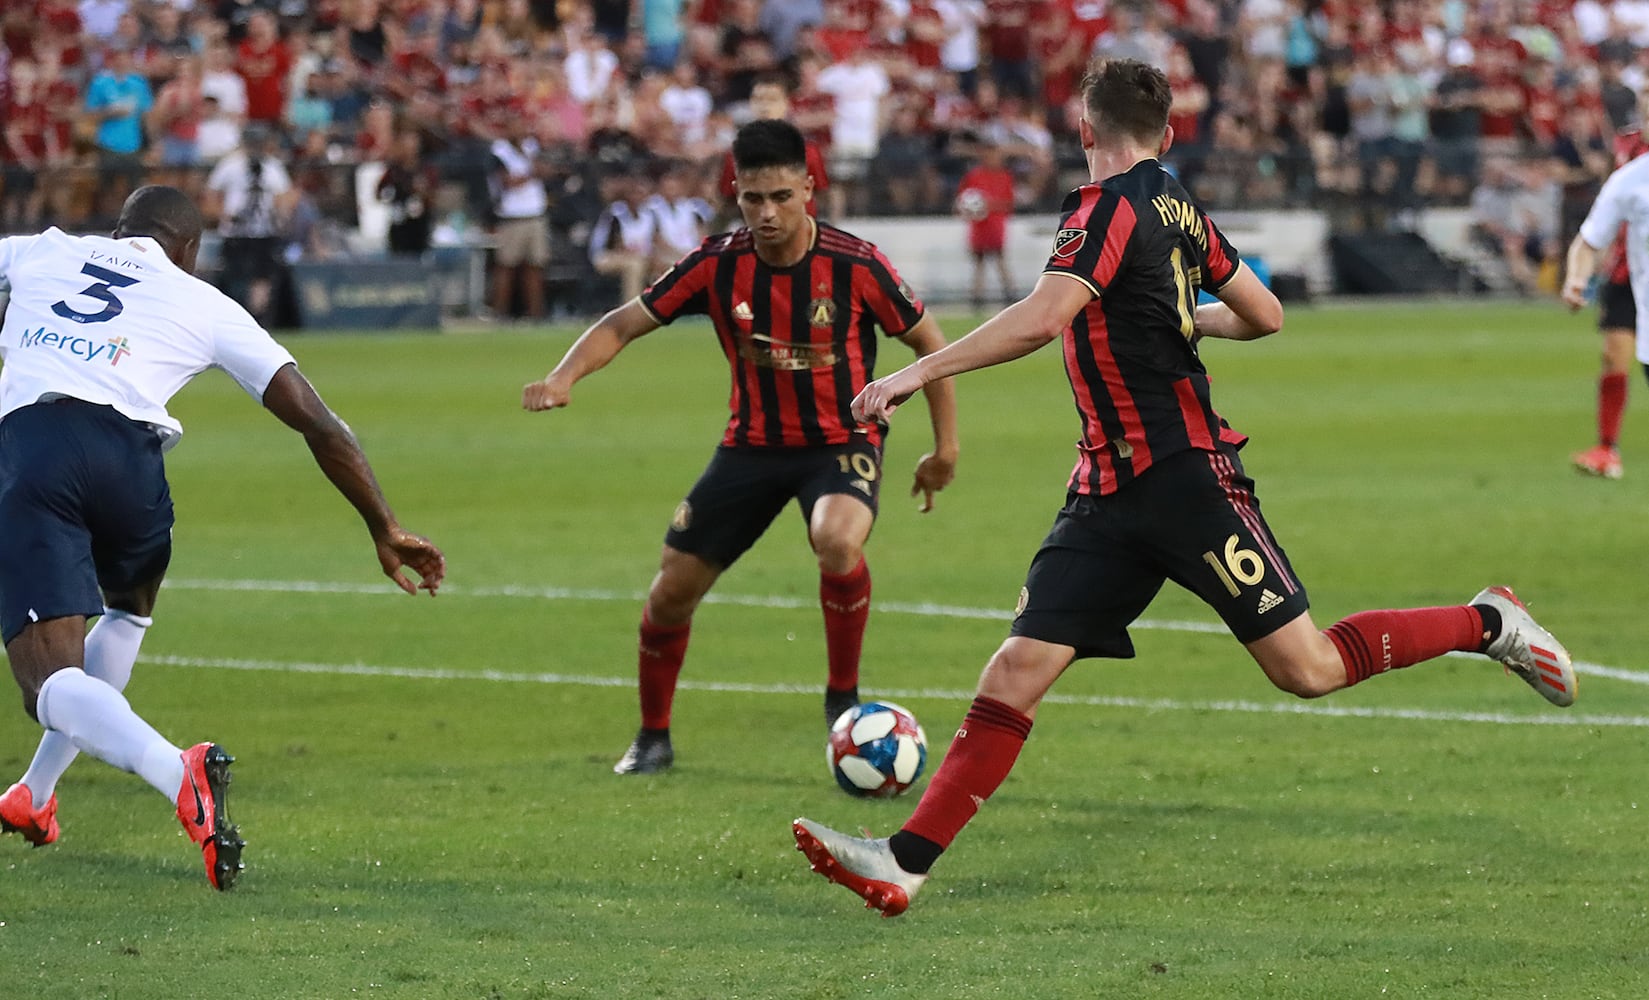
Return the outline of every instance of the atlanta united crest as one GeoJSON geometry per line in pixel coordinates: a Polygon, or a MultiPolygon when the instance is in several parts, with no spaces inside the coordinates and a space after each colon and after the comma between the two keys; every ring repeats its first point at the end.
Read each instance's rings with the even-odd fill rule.
{"type": "Polygon", "coordinates": [[[1053,256],[1061,258],[1073,257],[1085,243],[1087,233],[1085,229],[1073,228],[1068,228],[1057,231],[1053,249],[1053,256]]]}
{"type": "Polygon", "coordinates": [[[808,310],[811,327],[829,327],[833,325],[836,317],[836,306],[833,300],[826,298],[816,298],[809,303],[808,310]]]}

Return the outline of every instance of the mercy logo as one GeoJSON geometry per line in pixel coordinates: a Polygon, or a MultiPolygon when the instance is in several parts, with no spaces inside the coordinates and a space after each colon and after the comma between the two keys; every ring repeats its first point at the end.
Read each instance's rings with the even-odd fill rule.
{"type": "Polygon", "coordinates": [[[110,338],[101,344],[85,337],[64,335],[42,328],[23,331],[20,346],[24,348],[41,348],[63,352],[86,362],[106,360],[110,366],[116,366],[124,358],[132,353],[129,342],[125,337],[110,338]]]}

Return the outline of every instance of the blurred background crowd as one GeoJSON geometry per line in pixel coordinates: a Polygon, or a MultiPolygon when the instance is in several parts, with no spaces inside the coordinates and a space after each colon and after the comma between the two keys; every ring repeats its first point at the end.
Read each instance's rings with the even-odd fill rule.
{"type": "Polygon", "coordinates": [[[577,263],[628,287],[731,215],[718,183],[733,129],[756,114],[785,114],[820,148],[831,183],[820,202],[823,217],[953,212],[959,181],[988,148],[1012,171],[1015,210],[1053,212],[1063,191],[1087,178],[1075,139],[1076,83],[1093,56],[1132,56],[1164,68],[1174,88],[1172,167],[1211,209],[1308,207],[1327,212],[1338,229],[1403,230],[1434,206],[1472,207],[1483,245],[1504,254],[1520,286],[1535,287],[1612,165],[1615,132],[1634,125],[1649,76],[1649,0],[1167,0],[1157,3],[1122,0],[6,0],[0,19],[0,229],[105,228],[133,185],[159,179],[199,193],[223,239],[236,241],[224,265],[255,285],[283,261],[493,241],[511,268],[494,270],[494,307],[539,315],[546,274],[577,263]],[[376,248],[358,245],[363,211],[385,220],[376,248]],[[763,90],[777,90],[778,110],[763,109],[763,90]]]}

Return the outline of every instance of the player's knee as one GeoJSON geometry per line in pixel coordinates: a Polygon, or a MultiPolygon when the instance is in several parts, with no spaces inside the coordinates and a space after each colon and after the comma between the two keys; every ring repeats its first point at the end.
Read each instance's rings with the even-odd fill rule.
{"type": "Polygon", "coordinates": [[[856,540],[825,532],[814,534],[813,547],[821,570],[828,573],[841,574],[850,572],[856,567],[863,557],[862,545],[856,540]]]}
{"type": "Polygon", "coordinates": [[[1290,664],[1284,669],[1267,673],[1275,686],[1284,691],[1302,699],[1311,699],[1323,697],[1345,686],[1344,668],[1337,657],[1332,664],[1322,661],[1297,661],[1290,664]]]}

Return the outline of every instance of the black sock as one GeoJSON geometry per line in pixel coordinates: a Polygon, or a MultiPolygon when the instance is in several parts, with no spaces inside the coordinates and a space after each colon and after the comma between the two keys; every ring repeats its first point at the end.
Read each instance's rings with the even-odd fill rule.
{"type": "Polygon", "coordinates": [[[938,844],[921,836],[901,830],[890,837],[889,846],[896,861],[902,869],[911,874],[926,874],[944,850],[938,844]]]}
{"type": "Polygon", "coordinates": [[[1480,651],[1485,651],[1494,640],[1499,638],[1503,625],[1500,612],[1494,607],[1484,604],[1475,604],[1471,606],[1480,613],[1483,625],[1483,632],[1489,637],[1481,644],[1480,651]]]}

